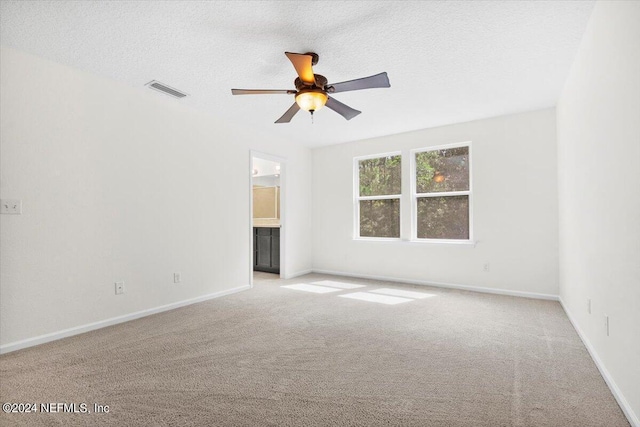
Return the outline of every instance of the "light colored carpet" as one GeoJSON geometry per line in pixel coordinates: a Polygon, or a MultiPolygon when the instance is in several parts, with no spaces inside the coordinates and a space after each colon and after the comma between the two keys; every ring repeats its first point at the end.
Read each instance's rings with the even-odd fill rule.
{"type": "Polygon", "coordinates": [[[329,426],[625,426],[629,425],[559,304],[555,302],[318,275],[311,275],[289,281],[269,280],[256,283],[254,289],[9,354],[0,357],[0,402],[84,402],[110,405],[109,414],[0,414],[0,425],[72,425],[329,426]],[[356,292],[365,292],[384,287],[435,295],[391,306],[339,296],[356,292]],[[280,287],[285,284],[310,283],[321,279],[361,284],[367,287],[320,294],[280,287]]]}

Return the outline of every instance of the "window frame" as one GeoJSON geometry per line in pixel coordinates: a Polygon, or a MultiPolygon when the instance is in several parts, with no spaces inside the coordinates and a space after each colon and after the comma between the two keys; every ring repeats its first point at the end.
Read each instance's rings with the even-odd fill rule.
{"type": "Polygon", "coordinates": [[[400,156],[401,164],[402,165],[403,157],[402,151],[392,151],[394,152],[378,153],[371,155],[358,156],[353,158],[353,200],[354,206],[353,227],[353,240],[381,241],[400,241],[402,237],[402,202],[403,194],[402,190],[403,186],[402,182],[404,178],[402,172],[402,166],[400,178],[401,182],[400,193],[396,195],[364,196],[360,196],[359,173],[359,161],[388,157],[400,156]],[[398,218],[399,224],[399,237],[384,237],[360,236],[360,201],[369,200],[388,200],[390,199],[397,199],[399,204],[399,214],[398,218]]]}
{"type": "Polygon", "coordinates": [[[473,199],[472,166],[472,141],[467,141],[463,142],[447,144],[420,148],[410,150],[410,187],[411,209],[411,242],[432,243],[461,244],[469,244],[474,243],[473,224],[473,199]],[[417,193],[416,158],[416,154],[425,152],[456,148],[468,147],[469,165],[469,189],[465,191],[457,191],[426,193],[417,193]],[[422,238],[417,237],[418,229],[417,206],[419,198],[460,196],[464,195],[468,196],[469,216],[469,239],[444,239],[422,238]]]}

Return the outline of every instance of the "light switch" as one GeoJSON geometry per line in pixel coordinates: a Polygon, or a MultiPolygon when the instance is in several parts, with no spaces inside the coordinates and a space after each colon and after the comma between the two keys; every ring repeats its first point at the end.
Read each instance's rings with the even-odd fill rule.
{"type": "Polygon", "coordinates": [[[17,199],[2,199],[0,202],[0,214],[22,214],[22,201],[17,199]]]}

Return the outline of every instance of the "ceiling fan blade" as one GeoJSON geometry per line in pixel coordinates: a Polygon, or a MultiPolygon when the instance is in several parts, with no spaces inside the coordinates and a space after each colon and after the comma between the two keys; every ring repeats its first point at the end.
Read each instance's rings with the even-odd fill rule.
{"type": "Polygon", "coordinates": [[[285,54],[289,59],[292,63],[299,77],[302,82],[308,85],[315,85],[315,79],[312,67],[312,63],[313,57],[307,54],[302,54],[287,52],[285,54]]]}
{"type": "Polygon", "coordinates": [[[297,103],[294,102],[294,104],[274,123],[289,123],[291,120],[300,109],[300,108],[297,103]]]}
{"type": "Polygon", "coordinates": [[[244,95],[267,94],[294,94],[297,92],[294,90],[268,90],[248,89],[231,89],[233,95],[244,95]]]}
{"type": "Polygon", "coordinates": [[[330,93],[337,93],[341,92],[359,90],[373,88],[386,88],[390,87],[389,80],[386,71],[378,74],[358,79],[331,84],[329,85],[335,89],[330,93]]]}
{"type": "Polygon", "coordinates": [[[361,111],[352,108],[342,103],[329,96],[325,106],[331,109],[341,115],[347,120],[350,120],[361,113],[361,111]]]}

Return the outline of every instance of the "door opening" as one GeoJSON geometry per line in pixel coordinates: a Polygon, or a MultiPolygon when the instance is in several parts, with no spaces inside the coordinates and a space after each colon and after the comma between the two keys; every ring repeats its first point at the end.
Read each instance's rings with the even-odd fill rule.
{"type": "Polygon", "coordinates": [[[283,212],[283,197],[284,167],[282,159],[273,156],[252,152],[251,157],[251,275],[251,283],[277,279],[284,276],[283,271],[283,212]]]}

